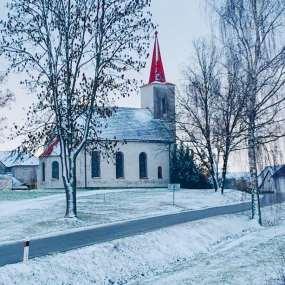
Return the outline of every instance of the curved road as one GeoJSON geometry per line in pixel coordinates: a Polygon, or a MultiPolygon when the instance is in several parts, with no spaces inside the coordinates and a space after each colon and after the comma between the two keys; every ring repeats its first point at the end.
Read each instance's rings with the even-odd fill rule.
{"type": "MultiPolygon", "coordinates": [[[[60,252],[64,252],[82,247],[110,241],[121,238],[140,234],[152,231],[171,226],[221,215],[232,214],[250,210],[250,202],[204,209],[203,210],[187,211],[178,213],[146,218],[103,226],[69,233],[65,233],[55,236],[43,238],[32,239],[30,242],[30,249],[29,258],[39,257],[60,252]]],[[[23,242],[17,242],[0,246],[0,266],[21,262],[23,259],[23,242]]],[[[263,200],[263,207],[273,202],[263,200]]]]}

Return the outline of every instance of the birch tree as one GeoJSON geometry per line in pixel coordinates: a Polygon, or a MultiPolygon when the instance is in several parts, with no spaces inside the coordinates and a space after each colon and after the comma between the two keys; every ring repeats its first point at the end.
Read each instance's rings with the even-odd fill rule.
{"type": "Polygon", "coordinates": [[[278,125],[284,123],[284,118],[280,113],[284,107],[284,85],[285,81],[284,64],[284,26],[285,2],[280,0],[222,0],[216,2],[217,11],[221,21],[222,33],[225,42],[229,41],[234,43],[235,53],[241,57],[244,76],[243,81],[244,91],[247,98],[246,105],[247,143],[249,165],[251,181],[252,201],[252,218],[256,218],[260,224],[262,223],[260,205],[260,201],[258,188],[257,171],[258,167],[257,152],[259,146],[275,140],[284,135],[280,131],[278,125]]]}
{"type": "Polygon", "coordinates": [[[108,148],[108,142],[101,139],[99,130],[105,127],[105,119],[112,115],[115,110],[111,107],[114,98],[131,94],[136,86],[134,78],[134,72],[139,71],[144,65],[148,47],[149,34],[152,29],[152,25],[149,10],[150,0],[21,0],[10,0],[8,6],[9,11],[6,18],[1,21],[1,55],[6,57],[10,63],[8,72],[18,71],[26,74],[25,84],[34,91],[37,96],[36,102],[28,113],[29,128],[27,132],[27,141],[28,146],[44,144],[53,139],[58,140],[60,147],[60,153],[62,177],[66,193],[66,217],[77,217],[76,196],[76,163],[79,153],[92,140],[93,147],[99,147],[108,148]]]}

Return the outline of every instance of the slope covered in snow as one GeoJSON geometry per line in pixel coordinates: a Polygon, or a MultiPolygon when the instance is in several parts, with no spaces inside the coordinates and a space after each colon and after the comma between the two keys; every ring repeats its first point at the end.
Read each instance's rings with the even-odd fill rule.
{"type": "Polygon", "coordinates": [[[282,275],[283,266],[281,253],[285,251],[285,208],[284,203],[282,207],[267,208],[263,210],[264,218],[267,225],[262,228],[248,219],[248,214],[242,214],[217,217],[177,226],[138,236],[126,238],[65,253],[32,260],[25,264],[10,265],[0,268],[0,285],[18,284],[35,285],[41,284],[56,285],[79,284],[83,285],[96,284],[104,285],[117,284],[152,284],[156,285],[171,284],[212,284],[257,285],[278,284],[282,275]],[[270,225],[278,214],[278,225],[270,225]]]}
{"type": "MultiPolygon", "coordinates": [[[[64,219],[65,207],[65,194],[63,193],[38,198],[13,201],[0,201],[0,217],[1,221],[0,234],[0,242],[4,242],[21,239],[29,239],[36,236],[51,234],[61,231],[65,231],[76,228],[94,226],[121,221],[156,215],[181,212],[187,210],[194,210],[241,202],[248,198],[243,193],[231,190],[227,190],[224,196],[211,190],[184,190],[180,191],[175,194],[175,206],[172,205],[172,193],[165,189],[135,189],[131,190],[125,189],[120,190],[78,191],[78,219],[74,220],[64,219]]],[[[22,197],[18,193],[14,193],[15,196],[22,197]]]]}

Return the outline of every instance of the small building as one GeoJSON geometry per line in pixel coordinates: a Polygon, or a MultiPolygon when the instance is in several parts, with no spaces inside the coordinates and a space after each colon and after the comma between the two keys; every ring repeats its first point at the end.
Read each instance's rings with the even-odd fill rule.
{"type": "Polygon", "coordinates": [[[261,172],[258,177],[258,181],[259,189],[260,193],[263,193],[276,194],[270,198],[269,197],[269,201],[272,201],[272,199],[280,201],[284,201],[285,199],[285,165],[279,165],[275,166],[266,166],[261,172]]]}
{"type": "MultiPolygon", "coordinates": [[[[110,118],[107,118],[103,125],[107,127],[100,131],[100,139],[118,142],[118,146],[113,157],[108,161],[100,151],[89,151],[85,150],[81,151],[77,160],[77,186],[80,188],[118,188],[167,187],[170,179],[170,153],[171,147],[175,141],[175,85],[166,82],[158,41],[156,36],[151,69],[149,83],[141,87],[141,108],[118,108],[110,118]]],[[[64,188],[63,184],[60,163],[60,147],[56,138],[44,151],[40,158],[40,165],[38,179],[38,188],[64,188]]]]}
{"type": "Polygon", "coordinates": [[[25,185],[31,188],[35,188],[37,184],[37,174],[39,163],[38,158],[24,154],[22,155],[15,151],[0,151],[0,173],[3,177],[7,177],[11,176],[12,185],[12,189],[25,185]]]}

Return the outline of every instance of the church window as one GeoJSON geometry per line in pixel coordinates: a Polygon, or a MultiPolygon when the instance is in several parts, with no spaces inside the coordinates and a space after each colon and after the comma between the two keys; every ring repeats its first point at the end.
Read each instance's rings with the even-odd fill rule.
{"type": "Polygon", "coordinates": [[[162,172],[162,168],[160,165],[158,168],[158,179],[162,179],[163,177],[162,172]]]}
{"type": "Polygon", "coordinates": [[[139,171],[140,179],[141,179],[147,178],[147,157],[146,153],[142,152],[141,154],[140,152],[139,159],[139,171]]]}
{"type": "Polygon", "coordinates": [[[43,161],[42,166],[42,180],[44,183],[45,179],[45,164],[43,161]]]}
{"type": "Polygon", "coordinates": [[[97,178],[101,176],[101,171],[100,167],[101,169],[100,162],[100,152],[98,151],[93,151],[91,155],[91,166],[92,178],[97,178]]]}
{"type": "Polygon", "coordinates": [[[116,177],[117,179],[122,178],[124,178],[124,156],[122,152],[117,152],[116,155],[116,177]]]}
{"type": "Polygon", "coordinates": [[[167,114],[167,105],[166,98],[162,98],[161,105],[162,110],[161,111],[162,115],[163,115],[167,114]]]}
{"type": "Polygon", "coordinates": [[[52,178],[57,179],[59,179],[59,163],[57,161],[53,161],[52,164],[52,178]]]}

